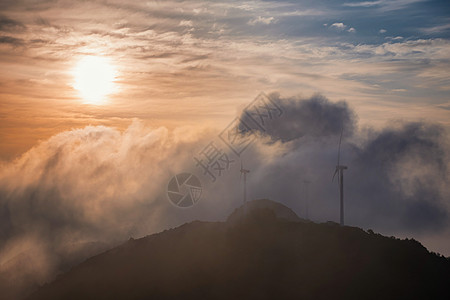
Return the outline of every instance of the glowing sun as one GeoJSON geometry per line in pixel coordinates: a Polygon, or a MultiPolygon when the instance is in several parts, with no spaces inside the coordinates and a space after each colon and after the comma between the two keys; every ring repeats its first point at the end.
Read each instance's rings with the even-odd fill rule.
{"type": "Polygon", "coordinates": [[[116,71],[108,58],[95,56],[86,56],[79,61],[74,71],[74,75],[75,81],[73,86],[79,92],[85,103],[94,104],[104,104],[107,96],[113,92],[115,86],[114,82],[116,75],[116,71]]]}

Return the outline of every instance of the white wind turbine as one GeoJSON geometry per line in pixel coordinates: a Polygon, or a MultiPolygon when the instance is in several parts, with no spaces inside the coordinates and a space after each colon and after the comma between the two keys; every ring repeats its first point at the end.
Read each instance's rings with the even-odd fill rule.
{"type": "Polygon", "coordinates": [[[332,181],[333,181],[337,173],[339,173],[338,178],[339,187],[340,193],[340,225],[344,227],[344,194],[343,185],[344,181],[343,172],[347,167],[348,166],[341,165],[340,162],[340,150],[343,132],[343,128],[342,128],[340,137],[339,141],[338,154],[338,158],[336,167],[334,175],[332,181]]]}

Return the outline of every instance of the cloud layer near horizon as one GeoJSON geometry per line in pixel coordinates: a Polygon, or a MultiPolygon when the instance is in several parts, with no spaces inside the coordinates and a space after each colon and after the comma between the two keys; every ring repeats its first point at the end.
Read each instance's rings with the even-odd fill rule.
{"type": "MultiPolygon", "coordinates": [[[[235,161],[228,171],[213,184],[196,166],[192,158],[219,134],[210,129],[187,127],[171,131],[164,128],[147,128],[137,119],[123,133],[110,127],[100,126],[62,132],[41,143],[13,162],[3,165],[0,174],[0,274],[10,277],[9,272],[17,273],[18,278],[29,276],[41,284],[66,267],[89,255],[133,236],[139,237],[195,219],[208,220],[222,220],[242,202],[238,173],[239,159],[230,155],[235,161]],[[185,171],[193,172],[201,179],[204,189],[202,200],[191,209],[178,209],[171,205],[165,195],[168,180],[175,174],[185,171]],[[29,268],[23,269],[13,267],[25,260],[29,268]]],[[[449,224],[449,157],[448,136],[443,128],[437,125],[424,123],[391,124],[383,130],[357,129],[357,116],[346,102],[331,102],[323,96],[317,95],[307,99],[294,98],[284,99],[275,93],[270,96],[283,110],[283,115],[272,122],[267,129],[243,155],[245,166],[251,169],[248,182],[250,198],[267,198],[284,203],[303,217],[305,206],[304,180],[309,180],[309,216],[316,221],[338,220],[337,184],[330,181],[336,164],[337,146],[341,126],[345,128],[341,161],[350,167],[345,173],[346,213],[347,224],[393,233],[405,233],[415,236],[432,232],[446,232],[449,224]]]]}

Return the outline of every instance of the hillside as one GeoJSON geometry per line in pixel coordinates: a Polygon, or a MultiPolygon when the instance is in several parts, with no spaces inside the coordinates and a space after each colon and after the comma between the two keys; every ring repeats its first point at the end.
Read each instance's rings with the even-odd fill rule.
{"type": "MultiPolygon", "coordinates": [[[[89,259],[40,289],[29,298],[30,300],[47,299],[450,299],[450,262],[446,258],[430,253],[417,241],[389,238],[352,227],[340,227],[333,223],[319,224],[300,220],[292,222],[291,210],[279,204],[248,206],[244,214],[239,218],[234,217],[226,222],[194,222],[137,240],[132,239],[120,246],[89,259]]],[[[240,208],[233,215],[239,215],[240,208]]]]}

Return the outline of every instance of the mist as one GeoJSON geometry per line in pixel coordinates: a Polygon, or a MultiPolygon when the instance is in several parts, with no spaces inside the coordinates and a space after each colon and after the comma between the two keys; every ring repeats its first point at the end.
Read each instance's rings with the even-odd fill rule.
{"type": "Polygon", "coordinates": [[[308,217],[316,222],[337,221],[339,217],[338,184],[332,178],[336,164],[339,138],[343,131],[340,162],[349,167],[345,172],[345,220],[347,225],[369,228],[385,233],[418,236],[429,234],[443,234],[449,229],[450,193],[449,188],[450,152],[448,133],[438,125],[424,122],[408,123],[394,121],[381,130],[359,128],[357,115],[346,101],[332,102],[320,94],[309,98],[284,98],[276,93],[269,95],[271,103],[280,109],[280,113],[266,122],[264,129],[250,120],[250,107],[236,116],[249,125],[254,141],[237,156],[219,139],[222,128],[185,127],[173,129],[147,127],[136,118],[125,131],[103,126],[93,126],[62,132],[40,143],[15,160],[1,165],[0,178],[0,276],[9,280],[4,287],[13,298],[23,296],[22,291],[52,280],[56,275],[88,257],[118,244],[132,237],[141,237],[194,220],[222,221],[237,207],[242,204],[242,184],[238,175],[241,161],[251,171],[248,175],[248,193],[250,199],[265,198],[280,202],[290,207],[301,217],[306,217],[306,201],[308,201],[308,217]],[[182,209],[170,203],[166,194],[167,184],[171,177],[182,172],[191,172],[200,179],[203,188],[201,200],[194,206],[182,209]],[[211,141],[230,157],[230,165],[213,181],[194,160],[211,141]]]}

